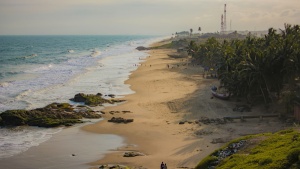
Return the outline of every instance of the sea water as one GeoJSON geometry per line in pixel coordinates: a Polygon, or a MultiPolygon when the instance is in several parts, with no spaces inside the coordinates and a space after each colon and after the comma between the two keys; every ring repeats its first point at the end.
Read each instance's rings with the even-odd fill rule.
{"type": "MultiPolygon", "coordinates": [[[[136,46],[146,46],[164,38],[151,36],[0,36],[0,113],[12,109],[31,109],[45,106],[53,102],[67,102],[72,103],[68,100],[78,93],[97,94],[95,93],[109,94],[113,94],[119,97],[133,93],[129,85],[124,84],[131,72],[137,69],[137,65],[149,55],[145,52],[135,50],[136,46]]],[[[62,128],[47,129],[35,127],[18,127],[14,128],[0,128],[0,158],[4,158],[16,155],[51,138],[53,134],[60,132],[62,128]]]]}

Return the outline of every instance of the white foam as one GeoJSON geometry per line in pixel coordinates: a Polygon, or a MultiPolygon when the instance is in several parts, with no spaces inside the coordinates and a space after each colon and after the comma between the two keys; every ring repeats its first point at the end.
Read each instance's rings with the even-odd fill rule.
{"type": "Polygon", "coordinates": [[[90,55],[92,57],[96,57],[101,55],[101,54],[100,50],[96,49],[94,49],[90,55]]]}
{"type": "Polygon", "coordinates": [[[16,127],[12,128],[0,128],[0,158],[4,158],[12,156],[18,154],[27,150],[31,147],[33,146],[37,146],[43,142],[44,142],[51,138],[53,134],[59,133],[62,129],[63,128],[55,128],[47,129],[35,127],[16,127]]]}
{"type": "Polygon", "coordinates": [[[74,53],[74,50],[68,50],[69,53],[74,53]]]}
{"type": "MultiPolygon", "coordinates": [[[[124,81],[128,79],[131,72],[137,68],[137,64],[141,62],[140,58],[145,58],[148,54],[134,49],[139,45],[147,46],[150,42],[143,40],[125,43],[117,46],[110,44],[107,48],[99,50],[99,49],[86,51],[81,53],[76,51],[74,55],[64,62],[58,64],[54,63],[37,67],[27,67],[24,76],[33,75],[34,78],[26,79],[17,79],[14,81],[1,83],[0,92],[0,112],[10,109],[30,109],[42,107],[53,102],[68,102],[75,94],[80,92],[93,94],[97,93],[110,94],[114,94],[121,98],[124,95],[133,93],[129,85],[124,84],[124,81]],[[91,53],[96,53],[94,57],[90,57],[91,53]]],[[[4,131],[4,129],[0,129],[0,157],[7,157],[25,151],[32,146],[37,146],[42,142],[50,138],[54,132],[50,130],[42,130],[39,128],[25,128],[19,131],[4,131]]]]}
{"type": "Polygon", "coordinates": [[[11,84],[8,82],[2,82],[4,83],[0,83],[0,87],[4,87],[2,88],[7,87],[11,84]]]}
{"type": "MultiPolygon", "coordinates": [[[[140,57],[145,57],[145,53],[141,52],[135,51],[135,47],[142,42],[129,43],[136,46],[129,46],[126,44],[108,47],[102,54],[97,48],[92,51],[96,57],[89,57],[89,55],[83,55],[69,58],[67,61],[59,64],[52,63],[47,65],[42,65],[30,69],[26,69],[24,77],[30,75],[35,78],[22,80],[16,80],[9,85],[5,84],[0,89],[0,93],[7,97],[3,101],[0,97],[0,102],[7,104],[6,107],[0,106],[0,112],[4,110],[3,108],[11,107],[10,109],[20,108],[24,103],[18,105],[18,102],[25,100],[33,107],[37,106],[37,99],[39,107],[41,105],[50,104],[41,102],[41,100],[48,100],[44,98],[49,98],[49,95],[42,95],[40,91],[45,91],[50,90],[52,91],[50,95],[57,95],[52,97],[54,99],[59,98],[66,99],[60,92],[55,94],[53,87],[68,86],[67,82],[70,81],[75,82],[72,79],[80,78],[82,80],[89,81],[88,79],[83,77],[82,75],[86,74],[86,71],[90,71],[90,68],[103,66],[101,69],[96,69],[102,76],[102,77],[98,75],[94,81],[90,83],[96,83],[98,86],[108,79],[113,78],[111,79],[120,78],[125,79],[129,72],[137,68],[131,65],[138,64],[140,57]],[[106,60],[107,63],[103,62],[100,60],[106,60]],[[113,71],[118,70],[117,74],[113,71]],[[36,95],[33,98],[32,95],[36,95]]],[[[84,87],[76,90],[73,90],[73,92],[79,91],[84,92],[84,87]]],[[[80,83],[83,86],[87,84],[80,83]]],[[[96,87],[95,91],[100,89],[96,87]]],[[[128,88],[125,84],[124,88],[128,88]]],[[[68,91],[73,89],[67,89],[68,91]]],[[[22,107],[27,109],[28,107],[22,107]]]]}

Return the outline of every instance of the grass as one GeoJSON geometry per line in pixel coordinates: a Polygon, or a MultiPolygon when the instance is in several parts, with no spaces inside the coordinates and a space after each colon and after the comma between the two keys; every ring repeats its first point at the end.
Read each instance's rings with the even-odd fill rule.
{"type": "MultiPolygon", "coordinates": [[[[226,158],[219,163],[216,167],[216,169],[250,169],[254,168],[267,169],[284,169],[289,168],[293,169],[300,168],[300,134],[298,130],[290,129],[286,130],[283,130],[273,134],[271,133],[266,133],[248,136],[240,138],[241,139],[247,140],[246,145],[235,154],[226,158]]],[[[217,150],[210,155],[202,160],[196,167],[196,169],[203,169],[207,168],[215,161],[212,159],[218,159],[213,155],[219,150],[217,150]]],[[[229,143],[220,149],[224,148],[231,143],[229,143]]],[[[231,142],[235,142],[239,140],[234,140],[231,142]]]]}

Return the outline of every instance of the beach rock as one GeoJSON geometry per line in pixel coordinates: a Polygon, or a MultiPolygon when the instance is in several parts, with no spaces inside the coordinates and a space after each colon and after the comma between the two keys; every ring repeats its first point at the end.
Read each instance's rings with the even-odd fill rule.
{"type": "Polygon", "coordinates": [[[126,101],[127,100],[119,99],[111,99],[110,101],[113,103],[118,103],[126,101]]]}
{"type": "MultiPolygon", "coordinates": [[[[113,99],[111,100],[102,98],[102,94],[100,93],[95,94],[97,95],[91,94],[89,94],[79,93],[75,95],[73,99],[72,97],[70,100],[76,102],[82,102],[87,105],[92,106],[96,106],[100,105],[100,106],[105,103],[109,103],[112,104],[122,102],[126,100],[121,100],[113,99]]],[[[115,95],[111,94],[110,97],[115,97],[115,95]]]]}
{"type": "Polygon", "coordinates": [[[125,114],[126,113],[133,113],[130,111],[121,111],[125,114]]]}
{"type": "Polygon", "coordinates": [[[140,51],[144,50],[148,50],[150,49],[143,46],[138,46],[136,49],[140,51]]]}
{"type": "Polygon", "coordinates": [[[143,156],[145,155],[139,152],[125,152],[123,156],[124,157],[134,157],[139,156],[143,156]]]}
{"type": "Polygon", "coordinates": [[[76,123],[82,123],[82,118],[101,118],[101,115],[95,112],[90,109],[86,109],[83,111],[76,111],[73,106],[67,103],[53,103],[44,107],[31,110],[8,110],[0,114],[2,121],[1,126],[20,126],[25,125],[43,127],[55,127],[63,125],[67,126],[71,126],[76,123]]]}
{"type": "Polygon", "coordinates": [[[115,95],[113,94],[109,94],[106,96],[112,97],[110,98],[115,98],[115,95]]]}
{"type": "Polygon", "coordinates": [[[76,94],[72,100],[72,101],[77,102],[85,102],[86,101],[85,94],[81,93],[77,93],[79,94],[76,94]]]}
{"type": "Polygon", "coordinates": [[[128,167],[127,166],[119,165],[102,165],[98,167],[100,168],[98,169],[127,169],[128,167]]]}
{"type": "Polygon", "coordinates": [[[179,124],[185,124],[185,121],[180,121],[179,124]]]}
{"type": "Polygon", "coordinates": [[[133,119],[127,119],[120,117],[113,117],[109,120],[108,121],[108,122],[119,123],[126,123],[124,124],[129,123],[130,123],[134,121],[133,119]]]}

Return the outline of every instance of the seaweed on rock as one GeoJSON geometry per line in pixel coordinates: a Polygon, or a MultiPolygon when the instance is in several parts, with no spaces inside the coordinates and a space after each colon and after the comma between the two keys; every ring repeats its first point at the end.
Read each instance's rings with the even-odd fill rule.
{"type": "Polygon", "coordinates": [[[111,99],[112,100],[108,99],[102,98],[102,94],[100,93],[95,94],[97,95],[93,94],[89,94],[79,93],[75,95],[73,99],[72,97],[70,100],[76,102],[82,102],[87,105],[92,106],[96,106],[101,105],[105,103],[113,104],[115,103],[122,102],[125,100],[111,99]]]}
{"type": "Polygon", "coordinates": [[[8,110],[0,114],[1,121],[0,122],[1,126],[20,126],[24,125],[44,127],[55,127],[63,125],[68,126],[72,125],[76,123],[82,123],[82,118],[101,118],[101,115],[95,112],[88,108],[82,107],[80,111],[76,111],[71,104],[65,103],[53,103],[44,107],[31,110],[8,110]]]}

